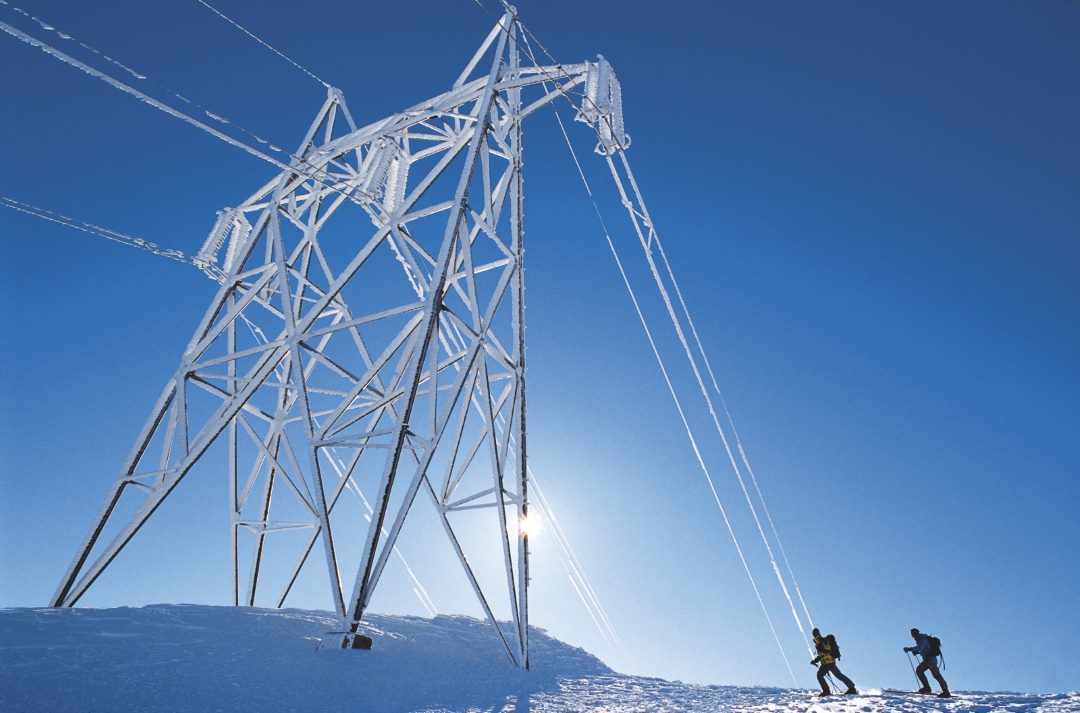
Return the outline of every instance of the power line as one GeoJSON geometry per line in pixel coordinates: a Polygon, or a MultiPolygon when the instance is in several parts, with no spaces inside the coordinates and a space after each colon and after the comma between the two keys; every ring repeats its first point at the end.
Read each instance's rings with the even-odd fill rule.
{"type": "MultiPolygon", "coordinates": [[[[734,458],[727,437],[720,425],[711,400],[702,380],[696,360],[686,341],[681,325],[672,308],[670,299],[657,270],[649,248],[642,235],[637,220],[637,215],[626,196],[617,173],[612,163],[610,154],[605,154],[614,179],[637,232],[657,285],[663,297],[674,326],[678,334],[708,407],[717,431],[720,436],[747,503],[756,523],[764,545],[769,556],[780,587],[788,602],[797,626],[809,650],[810,645],[790,594],[767,539],[737,463],[734,458]]],[[[526,27],[506,0],[501,0],[506,11],[513,14],[515,22],[521,30],[524,47],[532,62],[551,83],[556,90],[576,109],[576,106],[568,94],[542,66],[531,49],[528,37],[532,37],[552,62],[561,70],[562,65],[531,30],[526,27]]],[[[642,320],[643,325],[666,380],[667,373],[637,302],[617,254],[614,256],[627,288],[642,320]]],[[[787,655],[778,637],[755,581],[744,559],[743,560],[744,567],[761,605],[785,662],[787,664],[787,655]]],[[[705,471],[708,481],[741,558],[742,551],[722,505],[706,467],[694,442],[694,449],[698,456],[700,464],[705,471]]],[[[800,600],[807,615],[807,620],[811,621],[806,605],[782,546],[770,515],[769,520],[800,600]]],[[[616,147],[643,211],[647,212],[624,152],[621,146],[616,147]]],[[[575,154],[574,159],[582,179],[586,184],[586,190],[589,194],[605,232],[605,236],[613,253],[615,249],[591,192],[575,154]]],[[[582,101],[590,103],[601,121],[605,122],[612,135],[617,135],[608,117],[592,100],[587,94],[580,94],[582,101]]],[[[656,242],[660,246],[659,237],[656,233],[651,220],[645,216],[650,230],[650,242],[654,237],[656,242]]],[[[568,145],[573,155],[574,151],[557,112],[556,116],[568,145]]],[[[668,384],[681,416],[682,408],[669,379],[668,384]]],[[[764,507],[764,500],[755,476],[754,483],[756,491],[764,507]]],[[[474,1],[491,16],[495,17],[481,0],[474,1]]],[[[674,274],[665,256],[665,262],[674,282],[674,274]]],[[[694,438],[684,417],[683,421],[693,442],[694,438]]],[[[689,312],[682,300],[684,311],[689,321],[689,312]]],[[[741,453],[749,468],[748,461],[745,457],[745,451],[741,453]]],[[[794,682],[795,678],[788,663],[788,667],[794,682]]],[[[509,31],[504,28],[504,32],[509,35],[509,31]]],[[[729,421],[733,421],[728,412],[729,421]]]]}
{"type": "MultiPolygon", "coordinates": [[[[338,193],[358,204],[363,203],[354,195],[356,188],[346,191],[325,180],[337,181],[324,170],[310,163],[306,157],[287,152],[218,114],[202,109],[207,116],[217,121],[235,126],[241,131],[253,137],[273,151],[283,153],[297,162],[313,169],[314,173],[303,170],[303,166],[287,163],[265,153],[237,139],[174,107],[169,105],[114,77],[83,62],[37,38],[27,34],[4,22],[0,22],[0,30],[93,77],[169,115],[193,126],[282,170],[299,173],[323,187],[338,193]]],[[[71,35],[61,32],[54,27],[3,0],[0,2],[37,21],[43,28],[56,33],[62,39],[74,39],[71,35]]],[[[130,72],[135,71],[85,44],[80,42],[81,46],[87,47],[108,61],[130,72]]],[[[180,99],[201,109],[199,105],[160,84],[153,82],[180,99]]],[[[137,79],[146,75],[135,73],[137,79]]]]}
{"type": "Polygon", "coordinates": [[[178,250],[162,247],[150,241],[67,216],[23,201],[19,201],[4,195],[0,195],[0,205],[16,211],[93,235],[124,245],[149,252],[153,254],[186,264],[198,266],[194,258],[178,250]]]}
{"type": "Polygon", "coordinates": [[[265,161],[287,170],[292,170],[287,164],[260,151],[174,108],[115,78],[80,61],[43,41],[25,33],[4,22],[0,22],[0,29],[18,39],[92,76],[172,116],[188,123],[221,140],[265,161]]]}
{"type": "MultiPolygon", "coordinates": [[[[609,154],[605,156],[617,186],[637,232],[657,285],[662,295],[673,323],[707,404],[714,424],[723,444],[760,534],[781,589],[787,600],[797,626],[809,650],[810,645],[784,579],[763,528],[725,433],[719,422],[711,400],[705,387],[695,358],[687,342],[680,323],[673,310],[670,298],[657,270],[649,247],[654,241],[660,252],[699,350],[706,362],[713,385],[718,395],[723,399],[686,304],[653,222],[647,215],[647,210],[622,147],[616,147],[640,206],[650,233],[649,243],[645,241],[638,225],[637,216],[624,191],[609,154]]],[[[739,442],[739,450],[743,461],[751,475],[755,490],[762,505],[807,619],[812,627],[812,620],[772,518],[768,511],[757,480],[750,467],[748,458],[739,442]]],[[[516,21],[521,30],[526,50],[535,65],[540,65],[531,49],[528,38],[532,37],[552,62],[558,67],[562,66],[532,31],[528,29],[520,19],[515,16],[516,21]]],[[[587,94],[582,94],[582,101],[590,103],[614,135],[614,130],[608,117],[595,105],[587,94]]],[[[574,106],[566,90],[553,81],[554,88],[574,106]]],[[[734,421],[724,401],[724,410],[734,431],[734,421]]],[[[584,176],[575,155],[575,162],[584,181],[584,176]]],[[[563,134],[572,152],[568,137],[563,127],[563,134]]],[[[599,209],[594,200],[594,206],[599,217],[599,209]]],[[[504,6],[510,9],[505,0],[501,0],[504,6]]],[[[586,189],[592,199],[591,192],[586,184],[586,189]]],[[[601,225],[604,219],[600,215],[601,225]]]]}
{"type": "Polygon", "coordinates": [[[706,480],[748,578],[794,684],[797,688],[798,683],[765,603],[724,506],[718,494],[713,478],[701,452],[680,400],[668,372],[647,320],[637,298],[616,247],[606,228],[605,222],[585,177],[583,170],[560,117],[556,114],[557,120],[587,193],[600,220],[607,243],[642,326],[689,440],[691,449],[706,480]]]}
{"type": "MultiPolygon", "coordinates": [[[[736,448],[751,480],[797,595],[811,630],[813,626],[813,621],[770,512],[735,425],[732,414],[720,389],[709,359],[697,331],[661,241],[657,235],[656,244],[671,280],[677,296],[686,318],[696,345],[707,371],[712,385],[719,399],[734,438],[736,448]]],[[[770,547],[769,552],[773,567],[778,568],[770,547]]],[[[800,624],[799,628],[806,641],[806,634],[800,624]]],[[[763,531],[761,536],[769,548],[763,531]]],[[[785,588],[785,592],[790,603],[791,599],[785,588]]],[[[806,643],[809,650],[810,646],[808,639],[806,643]]],[[[795,621],[799,624],[798,615],[795,621]]],[[[758,520],[759,531],[761,526],[758,520]]]]}
{"type": "Polygon", "coordinates": [[[126,73],[139,82],[148,82],[174,97],[181,102],[201,111],[205,116],[220,124],[227,125],[250,137],[273,152],[288,155],[288,152],[222,114],[211,110],[168,86],[119,61],[93,46],[66,32],[60,30],[45,20],[5,0],[0,0],[0,4],[8,7],[13,11],[36,22],[44,31],[53,33],[61,40],[76,44],[126,73]]]}
{"type": "Polygon", "coordinates": [[[201,4],[254,40],[268,49],[327,88],[332,89],[331,85],[316,75],[311,71],[265,41],[213,6],[203,0],[196,0],[201,4]]]}
{"type": "MultiPolygon", "coordinates": [[[[674,309],[671,297],[663,282],[650,248],[652,244],[660,245],[660,240],[625,154],[621,149],[618,154],[631,186],[649,235],[647,241],[639,223],[638,216],[629,201],[614,163],[608,154],[606,161],[630,216],[655,282],[660,292],[666,308],[705,402],[717,433],[720,438],[758,530],[780,587],[787,601],[798,628],[809,651],[813,652],[789,591],[748,490],[740,468],[735,458],[728,438],[721,424],[712,400],[704,383],[700,368],[687,339],[684,329],[674,309]]],[[[672,269],[669,262],[666,268],[671,280],[677,286],[672,269]]],[[[684,313],[689,321],[689,313],[683,300],[684,313]]]]}
{"type": "MultiPolygon", "coordinates": [[[[787,599],[795,619],[797,627],[802,634],[808,648],[809,646],[804,629],[796,611],[789,592],[787,588],[782,575],[777,565],[770,546],[762,528],[755,508],[747,490],[739,468],[733,457],[727,438],[717,420],[714,408],[701,380],[700,374],[695,360],[683,335],[682,329],[672,310],[669,297],[657,272],[648,246],[642,237],[637,224],[637,220],[633,209],[626,197],[625,193],[622,188],[620,180],[617,173],[612,165],[610,155],[605,156],[612,169],[612,174],[623,198],[623,202],[629,211],[640,239],[654,276],[657,285],[661,292],[668,307],[669,314],[678,333],[706,401],[713,418],[714,423],[726,449],[729,459],[734,470],[756,523],[779,583],[782,591],[787,599]]],[[[615,250],[614,245],[608,232],[602,216],[589,188],[583,172],[561,120],[556,112],[556,118],[558,121],[564,137],[571,152],[588,194],[593,203],[595,209],[605,233],[605,236],[614,254],[615,250]]],[[[515,14],[515,19],[522,32],[523,43],[530,58],[537,67],[540,68],[540,64],[531,49],[528,38],[531,36],[555,65],[561,68],[562,66],[535,34],[525,27],[523,22],[515,14]]],[[[772,630],[785,661],[787,664],[787,657],[773,627],[771,619],[758,591],[756,583],[749,569],[746,565],[745,559],[743,559],[744,567],[746,567],[747,573],[767,619],[772,630]]],[[[647,211],[642,200],[625,155],[624,151],[620,147],[616,148],[625,167],[642,209],[647,211]]],[[[595,105],[587,94],[581,94],[582,102],[589,102],[597,110],[601,120],[606,122],[614,135],[614,131],[607,116],[595,105]]],[[[541,70],[552,82],[553,87],[570,103],[572,107],[576,108],[565,89],[560,86],[552,79],[548,73],[541,68],[541,70]]],[[[728,522],[727,516],[717,494],[711,478],[706,469],[706,475],[711,489],[726,523],[728,522]]],[[[627,288],[630,292],[636,308],[638,307],[636,299],[633,294],[631,287],[622,268],[621,261],[616,253],[615,258],[624,279],[627,288]]],[[[792,578],[799,597],[805,611],[806,609],[805,602],[796,582],[794,582],[794,574],[791,569],[789,561],[787,560],[786,553],[783,553],[785,561],[787,565],[789,573],[792,578]]],[[[656,238],[657,245],[660,246],[659,236],[655,232],[651,219],[646,219],[650,228],[651,236],[656,238]]],[[[742,557],[742,552],[734,532],[730,527],[730,523],[728,523],[729,530],[732,536],[735,545],[739,552],[740,557],[742,557]]],[[[754,480],[755,488],[764,507],[764,500],[755,476],[754,480]]],[[[652,340],[647,324],[644,323],[644,318],[639,309],[638,311],[643,323],[645,329],[651,344],[652,340]]],[[[673,281],[674,281],[674,275],[672,270],[661,247],[661,251],[664,256],[665,263],[673,281]]],[[[770,515],[769,520],[782,552],[782,544],[780,543],[778,534],[775,529],[770,515]]],[[[672,395],[681,414],[682,410],[677,397],[672,388],[672,395]]],[[[681,301],[685,312],[689,321],[689,312],[685,305],[685,301],[681,301]]],[[[666,380],[667,376],[665,368],[661,361],[660,366],[666,380]]],[[[509,12],[511,9],[506,2],[506,0],[502,0],[504,6],[509,12]]],[[[656,351],[654,343],[654,353],[660,362],[660,354],[656,351]]],[[[748,468],[749,464],[745,457],[745,451],[741,451],[748,468]]],[[[476,0],[478,4],[486,10],[486,8],[480,0],[476,0]]],[[[810,620],[809,613],[807,609],[807,616],[809,622],[810,620]]],[[[687,427],[689,434],[689,425],[685,423],[685,418],[684,423],[687,427]]],[[[703,350],[698,339],[699,348],[703,350]]],[[[694,447],[695,453],[697,450],[696,443],[694,447]]],[[[729,421],[732,420],[728,412],[729,421]]],[[[791,672],[790,665],[788,665],[789,672],[791,672]]],[[[706,466],[701,462],[702,468],[706,466]]],[[[669,388],[672,387],[669,380],[669,388]]],[[[792,673],[793,681],[795,675],[792,673]]],[[[692,434],[690,434],[691,439],[693,440],[692,434]]],[[[719,394],[718,385],[717,390],[719,394]]]]}

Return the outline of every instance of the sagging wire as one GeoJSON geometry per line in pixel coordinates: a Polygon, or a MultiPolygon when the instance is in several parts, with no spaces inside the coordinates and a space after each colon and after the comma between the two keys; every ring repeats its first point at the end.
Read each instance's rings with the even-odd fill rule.
{"type": "Polygon", "coordinates": [[[199,3],[238,29],[245,34],[318,82],[328,89],[333,88],[330,84],[316,75],[311,71],[271,45],[210,4],[204,0],[195,0],[199,3]]]}
{"type": "Polygon", "coordinates": [[[733,435],[736,448],[750,478],[795,590],[810,629],[814,628],[813,621],[785,550],[781,539],[743,445],[726,400],[720,389],[709,359],[697,331],[661,241],[658,235],[655,242],[674,287],[676,294],[686,318],[696,345],[705,366],[714,390],[718,397],[733,435]]]}
{"type": "Polygon", "coordinates": [[[219,123],[231,126],[245,134],[275,153],[288,154],[288,152],[222,114],[213,111],[164,84],[106,54],[95,47],[66,32],[60,30],[50,23],[18,6],[12,4],[7,0],[0,0],[0,4],[8,7],[13,11],[34,21],[45,31],[54,33],[62,40],[74,43],[127,73],[136,80],[150,83],[184,103],[200,111],[209,118],[219,123]]]}
{"type": "Polygon", "coordinates": [[[725,508],[720,498],[710,471],[699,448],[698,444],[659,350],[614,243],[607,230],[606,225],[560,117],[556,112],[556,117],[581,178],[603,228],[604,235],[615,262],[642,326],[689,440],[692,451],[705,478],[722,517],[753,590],[794,684],[798,688],[798,682],[792,669],[787,655],[748,563],[725,508]]]}
{"type": "MultiPolygon", "coordinates": [[[[84,43],[78,43],[139,79],[147,79],[179,99],[200,109],[214,120],[233,126],[267,146],[270,150],[284,154],[297,163],[291,164],[267,154],[256,148],[215,128],[175,107],[171,106],[108,74],[89,65],[35,37],[31,36],[0,20],[0,30],[89,75],[169,115],[193,126],[282,170],[297,173],[325,188],[341,195],[359,205],[364,203],[354,195],[358,191],[355,187],[346,191],[334,185],[342,180],[334,178],[326,170],[312,164],[306,157],[285,151],[220,115],[205,109],[179,94],[133,70],[84,43]],[[305,171],[303,166],[310,168],[313,172],[305,171]]],[[[10,7],[21,14],[38,22],[42,28],[55,33],[61,38],[77,42],[74,37],[57,29],[53,26],[4,0],[0,0],[0,4],[10,7]]]]}
{"type": "MultiPolygon", "coordinates": [[[[532,31],[525,27],[523,22],[517,17],[515,12],[515,19],[522,32],[523,43],[530,58],[533,62],[552,83],[553,87],[573,106],[575,105],[564,88],[558,85],[548,72],[544,71],[532,50],[527,37],[531,36],[556,66],[561,68],[562,64],[558,62],[551,53],[536,36],[532,31]]],[[[810,650],[809,643],[806,639],[805,632],[799,619],[798,615],[794,610],[794,606],[787,588],[783,580],[783,577],[776,564],[775,559],[772,555],[771,547],[770,547],[759,522],[758,525],[759,531],[762,535],[763,541],[772,560],[774,572],[776,573],[782,590],[791,606],[796,622],[797,626],[802,634],[807,645],[810,650]]],[[[725,446],[728,450],[728,454],[740,483],[747,498],[748,505],[749,505],[756,521],[759,521],[755,509],[747,491],[738,467],[731,454],[730,448],[727,443],[727,440],[722,430],[717,422],[717,427],[725,446]]],[[[586,189],[594,203],[594,209],[596,210],[602,225],[605,224],[601,215],[600,215],[598,206],[597,206],[586,181],[586,189]]],[[[562,124],[561,120],[556,112],[556,117],[558,120],[564,136],[573,154],[573,146],[569,143],[569,139],[565,131],[565,127],[562,124]]],[[[687,346],[687,354],[691,362],[692,366],[694,366],[695,372],[697,372],[696,362],[693,358],[692,353],[690,353],[687,346]]],[[[767,611],[764,606],[763,600],[760,599],[760,594],[758,594],[759,600],[762,604],[763,609],[771,627],[772,627],[772,623],[767,611]]],[[[576,154],[574,154],[575,163],[578,167],[579,173],[584,181],[584,176],[580,164],[577,160],[576,154]]],[[[781,650],[781,651],[786,663],[787,661],[786,651],[785,653],[782,645],[777,637],[777,642],[781,650]]],[[[707,392],[704,392],[704,388],[702,384],[703,392],[710,407],[710,411],[713,411],[711,404],[711,399],[709,399],[707,392]]],[[[681,331],[677,318],[672,315],[673,321],[677,330],[681,331]]],[[[614,247],[609,235],[607,233],[606,226],[604,226],[606,236],[613,251],[614,247]]],[[[657,285],[666,296],[666,290],[664,289],[662,281],[658,280],[657,285]]],[[[756,583],[752,580],[754,579],[747,568],[747,573],[750,577],[756,593],[757,589],[756,583]]],[[[512,8],[507,4],[505,0],[502,0],[504,6],[508,12],[513,12],[512,8]]],[[[583,101],[587,101],[591,103],[591,99],[586,95],[582,94],[581,97],[583,101]]],[[[651,256],[648,251],[648,247],[643,243],[643,247],[645,247],[647,256],[650,260],[652,264],[651,256]]],[[[796,584],[796,588],[803,603],[805,610],[805,602],[802,598],[801,593],[796,584]]],[[[626,161],[625,154],[620,151],[620,156],[625,163],[626,161]]],[[[616,183],[619,185],[621,192],[621,186],[617,174],[615,174],[616,183]]],[[[476,0],[478,4],[480,4],[487,12],[487,9],[480,0],[476,0]]],[[[631,213],[631,218],[635,214],[629,205],[627,206],[631,213]]],[[[600,115],[604,121],[608,121],[601,111],[600,115]]],[[[741,550],[736,539],[735,543],[737,548],[739,548],[741,556],[741,550]]],[[[639,197],[639,202],[644,210],[644,205],[642,201],[640,201],[640,194],[639,197]]],[[[757,492],[761,497],[760,488],[757,488],[757,492]]],[[[625,193],[624,195],[624,204],[629,204],[625,199],[625,193]]],[[[714,423],[716,423],[715,412],[714,412],[714,423]]],[[[629,173],[629,167],[627,163],[626,168],[629,173]]],[[[734,532],[732,532],[733,539],[735,539],[734,532]]],[[[788,562],[788,568],[790,573],[790,565],[788,562]]],[[[631,174],[631,180],[633,183],[633,178],[631,174]]],[[[618,262],[618,257],[616,254],[616,259],[618,262]]],[[[775,629],[773,629],[774,635],[775,637],[775,629]]],[[[717,498],[718,505],[720,505],[719,501],[717,498]]],[[[489,10],[488,12],[489,16],[491,14],[489,10]]],[[[723,510],[722,504],[720,509],[723,510]]],[[[654,276],[655,274],[655,266],[654,268],[654,276]]],[[[657,354],[658,360],[660,356],[657,354]]],[[[714,496],[716,494],[714,488],[714,496]]],[[[792,576],[794,580],[794,576],[792,572],[792,576]]],[[[628,289],[631,286],[627,285],[628,289]]],[[[790,666],[788,666],[789,670],[790,673],[790,666]]],[[[621,269],[621,262],[620,264],[620,271],[621,269]]],[[[700,376],[699,378],[699,385],[700,383],[700,376]]],[[[635,228],[636,227],[636,220],[635,223],[635,228]]],[[[684,347],[685,346],[685,339],[684,342],[684,347]]],[[[755,479],[755,485],[756,483],[756,477],[755,479]]],[[[709,485],[712,485],[711,481],[709,485]]],[[[726,513],[725,515],[725,521],[726,519],[726,513]]],[[[636,182],[635,185],[635,190],[636,188],[636,182]]],[[[775,532],[775,526],[774,529],[774,534],[775,532]]],[[[645,325],[647,330],[647,325],[645,325]]],[[[610,156],[609,161],[610,163],[610,156]]],[[[786,560],[786,553],[785,558],[786,560]]]]}
{"type": "MultiPolygon", "coordinates": [[[[626,194],[616,167],[609,154],[606,160],[623,202],[628,211],[651,271],[679,340],[684,350],[716,430],[719,435],[759,532],[778,582],[809,652],[813,652],[789,591],[748,490],[740,468],[736,460],[728,438],[721,424],[712,400],[704,383],[698,363],[692,351],[681,323],[674,309],[671,297],[664,283],[652,254],[651,245],[661,243],[624,152],[620,150],[618,154],[641,210],[640,218],[646,225],[649,235],[647,240],[639,222],[639,216],[626,194]]],[[[669,262],[668,270],[670,277],[674,278],[669,262]]]]}
{"type": "Polygon", "coordinates": [[[130,247],[137,248],[168,259],[195,266],[199,266],[194,258],[178,250],[162,247],[152,242],[81,220],[22,201],[17,200],[5,195],[0,195],[0,205],[19,212],[115,242],[130,247]]]}
{"type": "MultiPolygon", "coordinates": [[[[685,341],[680,324],[671,309],[670,302],[662,281],[656,271],[652,257],[647,244],[642,240],[643,247],[645,248],[646,256],[650,263],[659,288],[664,296],[669,308],[669,313],[678,332],[692,366],[698,379],[699,384],[708,404],[718,431],[724,444],[731,462],[755,520],[758,524],[758,529],[762,536],[767,551],[771,560],[774,572],[777,576],[781,589],[788,601],[797,625],[797,627],[802,635],[809,651],[813,651],[810,647],[809,642],[806,638],[806,634],[795,608],[782,574],[777,565],[770,546],[762,528],[752,501],[750,498],[738,466],[733,457],[725,435],[716,418],[715,411],[712,406],[711,400],[701,381],[700,375],[693,355],[685,341]]],[[[552,84],[555,90],[558,91],[575,109],[576,106],[565,89],[560,86],[550,73],[546,71],[537,59],[530,46],[528,38],[531,36],[556,66],[561,69],[562,65],[551,53],[535,34],[530,31],[519,18],[514,10],[505,0],[501,0],[504,9],[514,17],[514,21],[522,31],[523,44],[529,56],[533,63],[552,84]]],[[[788,662],[787,656],[782,644],[777,635],[770,616],[758,589],[755,581],[744,558],[743,563],[747,574],[750,579],[769,624],[788,669],[792,676],[792,680],[795,681],[795,677],[788,662]]],[[[715,498],[725,520],[728,524],[729,529],[736,547],[742,558],[742,551],[734,532],[729,523],[727,517],[711,479],[707,472],[706,467],[706,473],[709,484],[715,498]]],[[[640,238],[642,237],[636,221],[635,212],[626,197],[617,174],[612,166],[613,172],[613,176],[623,196],[623,202],[629,211],[640,238]]],[[[637,302],[622,267],[621,262],[616,252],[615,258],[620,270],[623,274],[624,280],[634,302],[637,308],[637,302]]],[[[620,156],[625,165],[631,181],[636,189],[636,184],[631,173],[624,153],[619,149],[620,156]]],[[[561,121],[556,111],[556,117],[560,124],[565,138],[573,154],[574,152],[561,121]]],[[[609,129],[613,129],[607,117],[593,104],[594,109],[597,109],[598,113],[602,120],[608,123],[609,129]]],[[[494,14],[490,12],[481,0],[475,0],[479,6],[494,19],[494,14]]],[[[672,391],[672,395],[681,414],[682,410],[677,397],[668,380],[669,387],[672,391]]],[[[605,227],[605,235],[614,254],[615,252],[614,245],[605,227]]],[[[638,311],[643,321],[643,325],[649,338],[652,343],[651,333],[650,335],[647,324],[644,324],[644,318],[639,309],[638,311]]],[[[575,153],[574,155],[575,163],[578,167],[579,173],[584,181],[584,175],[575,153]]],[[[585,94],[581,95],[582,100],[592,104],[592,100],[585,94]]],[[[654,352],[658,360],[661,361],[659,354],[654,345],[654,352]]],[[[593,198],[594,206],[599,216],[599,209],[593,198]]],[[[661,370],[665,372],[665,379],[667,377],[665,368],[661,362],[661,370]]],[[[639,201],[645,211],[644,204],[638,193],[639,201]]],[[[588,187],[586,181],[586,189],[592,199],[591,191],[588,187]]],[[[704,462],[700,460],[700,454],[698,454],[702,467],[705,468],[704,462]]],[[[509,30],[504,28],[503,31],[509,35],[509,30]]],[[[684,417],[684,423],[689,431],[689,425],[685,423],[684,417]]],[[[757,490],[760,498],[760,487],[757,490]]],[[[603,224],[603,218],[600,216],[601,223],[603,224]]],[[[610,156],[608,156],[608,161],[610,165],[610,156]]],[[[802,598],[799,590],[800,601],[802,598]]],[[[692,433],[690,433],[691,439],[693,439],[692,433]]],[[[803,600],[804,608],[805,610],[805,603],[803,600]]],[[[790,573],[790,564],[788,567],[790,573]]]]}
{"type": "MultiPolygon", "coordinates": [[[[663,296],[673,323],[679,335],[713,419],[715,427],[723,442],[732,466],[753,516],[780,586],[788,602],[798,628],[803,637],[808,650],[812,650],[790,594],[762,526],[738,465],[735,460],[723,429],[720,425],[710,398],[703,384],[698,367],[670,303],[670,298],[656,269],[649,247],[653,241],[657,244],[668,272],[679,296],[681,305],[694,335],[697,346],[708,366],[709,374],[715,389],[722,401],[729,422],[734,432],[734,422],[721,393],[695,328],[671,267],[654,226],[647,214],[647,210],[624,152],[619,148],[618,153],[644,213],[643,217],[650,229],[650,241],[646,243],[637,224],[636,213],[627,199],[618,175],[611,163],[610,154],[606,157],[611,168],[613,176],[637,231],[654,276],[655,281],[663,296]]],[[[813,626],[809,612],[770,513],[769,513],[757,479],[749,465],[749,461],[741,445],[741,441],[736,441],[740,455],[751,476],[753,484],[781,553],[792,582],[811,627],[813,626]]],[[[530,35],[557,67],[563,67],[532,31],[528,29],[515,13],[515,19],[522,32],[523,43],[533,63],[539,68],[540,64],[532,51],[529,41],[530,35]]],[[[576,108],[567,91],[552,80],[553,86],[571,105],[576,108]]],[[[602,112],[598,112],[602,120],[612,129],[608,117],[602,112]]],[[[573,152],[560,118],[559,120],[564,137],[573,152]]],[[[592,100],[585,94],[581,94],[582,100],[592,104],[592,100]]],[[[509,12],[514,12],[505,0],[501,2],[509,12]]],[[[583,179],[584,175],[575,155],[575,162],[583,179]]],[[[540,69],[551,80],[550,74],[540,69]]],[[[594,205],[599,215],[599,210],[594,201],[594,205]]],[[[593,104],[594,109],[600,109],[593,104]]],[[[478,4],[484,5],[478,0],[478,4]]]]}

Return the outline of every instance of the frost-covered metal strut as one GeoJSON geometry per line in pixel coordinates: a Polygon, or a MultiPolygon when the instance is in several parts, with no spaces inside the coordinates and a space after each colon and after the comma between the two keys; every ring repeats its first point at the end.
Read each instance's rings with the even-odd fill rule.
{"type": "Polygon", "coordinates": [[[580,84],[586,96],[578,117],[597,129],[602,154],[626,148],[618,83],[606,61],[554,66],[523,65],[519,55],[520,26],[510,11],[501,18],[448,92],[358,129],[340,93],[332,88],[288,168],[236,207],[221,211],[195,262],[222,284],[147,420],[52,601],[53,606],[74,606],[189,473],[224,470],[229,482],[234,603],[251,605],[273,584],[273,603],[281,607],[302,574],[324,568],[335,610],[343,620],[342,646],[350,647],[416,498],[428,500],[488,619],[514,663],[528,667],[528,494],[524,327],[522,120],[580,84]],[[375,494],[371,520],[338,504],[350,483],[375,494]],[[500,575],[475,565],[490,554],[502,560],[500,575]],[[287,559],[271,560],[271,549],[287,559]]]}

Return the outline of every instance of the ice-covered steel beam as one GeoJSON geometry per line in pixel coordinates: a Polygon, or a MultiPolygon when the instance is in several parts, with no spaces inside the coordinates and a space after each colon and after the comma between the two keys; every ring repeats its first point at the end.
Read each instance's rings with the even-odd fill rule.
{"type": "Polygon", "coordinates": [[[606,61],[550,66],[522,66],[518,43],[521,30],[510,12],[494,27],[450,90],[362,128],[356,126],[340,92],[332,88],[287,168],[246,199],[220,212],[194,262],[221,285],[150,414],[108,496],[52,599],[53,606],[74,606],[185,478],[196,471],[221,470],[229,480],[233,600],[255,606],[269,579],[280,574],[273,603],[281,607],[305,566],[323,569],[347,648],[362,642],[361,623],[418,496],[429,498],[464,574],[508,655],[519,666],[528,667],[528,533],[523,526],[529,510],[526,450],[524,253],[522,121],[564,95],[574,99],[579,118],[596,130],[603,153],[626,147],[618,82],[606,61]],[[469,548],[457,534],[465,517],[487,517],[493,555],[500,552],[503,567],[493,582],[472,567],[469,548]],[[340,494],[366,480],[377,490],[365,536],[354,535],[357,518],[340,504],[340,494]],[[287,537],[300,537],[286,562],[277,569],[266,564],[287,537]],[[341,552],[358,565],[348,592],[342,587],[341,552]],[[213,460],[219,440],[225,464],[213,460]]]}

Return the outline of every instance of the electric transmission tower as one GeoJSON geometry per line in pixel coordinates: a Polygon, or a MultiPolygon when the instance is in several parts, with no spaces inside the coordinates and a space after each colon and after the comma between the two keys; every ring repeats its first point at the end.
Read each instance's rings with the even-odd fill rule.
{"type": "Polygon", "coordinates": [[[528,498],[524,322],[522,120],[572,90],[585,96],[577,117],[596,128],[604,154],[625,147],[618,82],[606,61],[550,66],[521,61],[522,27],[507,11],[447,92],[367,126],[357,128],[340,92],[332,90],[286,169],[239,205],[221,212],[196,260],[222,284],[157,401],[52,601],[53,606],[74,606],[196,465],[228,473],[234,603],[251,605],[272,576],[264,561],[272,545],[291,531],[289,565],[276,571],[275,603],[281,607],[304,567],[324,567],[335,611],[342,621],[342,646],[358,646],[358,629],[416,498],[430,500],[451,547],[512,661],[528,667],[528,498]],[[505,576],[482,587],[458,524],[467,511],[484,518],[487,544],[497,540],[505,576]],[[374,496],[370,517],[339,505],[342,493],[360,483],[374,496]],[[496,623],[496,600],[509,602],[510,628],[496,623]],[[343,584],[343,560],[356,566],[352,580],[343,584]]]}

